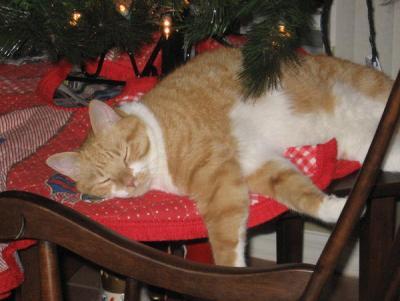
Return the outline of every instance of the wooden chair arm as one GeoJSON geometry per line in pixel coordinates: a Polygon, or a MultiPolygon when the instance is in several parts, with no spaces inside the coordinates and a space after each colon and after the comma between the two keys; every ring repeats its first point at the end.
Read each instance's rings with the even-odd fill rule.
{"type": "MultiPolygon", "coordinates": [[[[381,172],[378,177],[376,183],[373,184],[371,193],[369,198],[399,197],[400,197],[400,173],[385,172],[381,172]]],[[[358,173],[354,173],[346,177],[332,182],[328,189],[328,192],[333,193],[340,196],[344,196],[349,195],[357,179],[358,173]]]]}
{"type": "Polygon", "coordinates": [[[67,207],[43,197],[23,192],[5,192],[0,194],[0,208],[8,208],[2,211],[2,218],[0,222],[0,240],[29,239],[37,239],[43,241],[49,241],[61,246],[99,265],[116,273],[156,286],[185,294],[207,299],[230,300],[298,300],[308,281],[313,270],[311,265],[301,264],[280,265],[272,268],[233,268],[199,264],[166,254],[143,244],[125,238],[67,207]]]}

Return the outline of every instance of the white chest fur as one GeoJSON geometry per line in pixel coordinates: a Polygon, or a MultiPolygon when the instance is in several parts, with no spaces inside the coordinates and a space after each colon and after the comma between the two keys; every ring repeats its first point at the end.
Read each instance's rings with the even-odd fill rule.
{"type": "Polygon", "coordinates": [[[174,184],[168,169],[167,156],[164,143],[163,133],[155,116],[144,104],[136,101],[133,102],[128,102],[121,105],[120,109],[130,115],[134,115],[142,120],[146,124],[147,132],[150,142],[150,153],[145,159],[139,162],[134,162],[133,164],[140,165],[142,169],[147,168],[151,171],[152,177],[151,189],[160,190],[176,194],[180,193],[174,184]]]}

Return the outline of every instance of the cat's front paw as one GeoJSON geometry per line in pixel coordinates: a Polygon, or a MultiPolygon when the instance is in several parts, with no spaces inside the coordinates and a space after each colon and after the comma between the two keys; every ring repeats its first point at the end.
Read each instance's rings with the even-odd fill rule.
{"type": "Polygon", "coordinates": [[[333,223],[337,222],[338,219],[346,202],[347,198],[344,198],[338,197],[334,195],[328,195],[323,198],[322,204],[321,202],[317,215],[318,218],[325,222],[329,223],[333,223]]]}

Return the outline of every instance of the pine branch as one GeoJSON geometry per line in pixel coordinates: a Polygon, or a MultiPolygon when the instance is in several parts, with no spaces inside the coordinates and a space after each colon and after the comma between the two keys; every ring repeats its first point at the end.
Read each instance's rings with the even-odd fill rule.
{"type": "Polygon", "coordinates": [[[16,1],[10,5],[2,5],[0,12],[0,22],[1,27],[0,34],[4,39],[2,46],[3,50],[0,54],[9,56],[14,53],[10,49],[20,48],[24,45],[29,45],[39,51],[45,51],[55,60],[64,57],[74,63],[80,63],[88,59],[96,58],[103,53],[113,47],[118,47],[132,51],[139,51],[144,44],[151,41],[153,32],[157,30],[158,26],[150,15],[150,8],[147,1],[136,0],[130,10],[130,17],[126,18],[116,11],[113,1],[109,0],[100,1],[96,0],[85,1],[73,0],[66,1],[46,0],[25,0],[24,2],[16,1]],[[80,18],[73,20],[73,13],[78,13],[80,18]],[[14,13],[5,13],[12,8],[14,13]]]}
{"type": "Polygon", "coordinates": [[[301,42],[311,30],[312,20],[312,14],[317,7],[316,1],[293,1],[255,1],[251,4],[258,7],[258,15],[261,20],[253,25],[248,34],[248,41],[244,46],[242,51],[244,60],[243,65],[243,69],[239,76],[243,84],[244,94],[246,98],[251,97],[258,97],[263,94],[266,90],[277,88],[281,75],[281,66],[288,63],[297,64],[298,60],[296,49],[301,46],[301,42]]]}
{"type": "Polygon", "coordinates": [[[9,57],[25,49],[34,49],[45,52],[55,59],[64,57],[73,63],[81,63],[88,59],[96,58],[108,50],[114,47],[129,51],[139,51],[143,44],[151,40],[153,32],[159,30],[161,17],[166,14],[173,16],[176,28],[184,33],[186,48],[206,38],[213,37],[220,40],[235,29],[243,19],[254,20],[248,32],[248,41],[243,48],[243,68],[239,76],[243,84],[244,94],[248,97],[258,97],[267,89],[276,88],[279,84],[281,65],[287,63],[297,63],[296,49],[310,30],[312,15],[321,4],[322,0],[191,0],[188,6],[188,1],[178,0],[137,0],[133,1],[115,0],[10,0],[0,0],[0,55],[9,57]],[[130,6],[127,14],[121,14],[116,10],[117,2],[126,3],[130,6]]]}
{"type": "Polygon", "coordinates": [[[247,33],[248,41],[243,48],[243,69],[239,76],[243,84],[245,97],[258,97],[268,89],[276,88],[279,83],[281,67],[283,63],[298,63],[296,49],[300,46],[302,41],[310,31],[312,20],[312,15],[321,4],[321,1],[309,0],[300,1],[294,0],[241,0],[233,1],[214,0],[210,1],[191,1],[191,11],[182,28],[185,35],[185,47],[195,44],[203,39],[211,37],[220,38],[229,33],[238,20],[251,18],[255,21],[247,33]]]}
{"type": "Polygon", "coordinates": [[[196,1],[191,1],[190,10],[189,14],[185,20],[185,22],[182,27],[184,33],[185,43],[185,47],[189,47],[206,38],[213,37],[220,38],[227,34],[228,30],[238,21],[238,11],[242,2],[238,0],[234,1],[225,1],[221,0],[205,1],[198,0],[196,1]]]}

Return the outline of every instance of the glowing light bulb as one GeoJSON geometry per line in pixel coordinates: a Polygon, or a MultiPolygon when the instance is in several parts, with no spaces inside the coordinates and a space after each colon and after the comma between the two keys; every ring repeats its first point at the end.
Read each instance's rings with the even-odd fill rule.
{"type": "Polygon", "coordinates": [[[291,35],[286,29],[285,25],[281,23],[279,24],[278,25],[278,30],[280,34],[286,37],[290,37],[291,35]]]}
{"type": "Polygon", "coordinates": [[[76,11],[75,10],[72,14],[69,24],[70,22],[70,25],[75,26],[79,23],[78,22],[82,16],[82,14],[80,12],[76,11]]]}
{"type": "Polygon", "coordinates": [[[163,24],[165,27],[170,27],[171,25],[171,21],[167,18],[165,18],[163,24]]]}
{"type": "Polygon", "coordinates": [[[125,5],[121,4],[120,4],[118,8],[119,12],[123,14],[125,14],[127,11],[127,7],[125,5]]]}
{"type": "Polygon", "coordinates": [[[122,16],[127,17],[129,15],[129,11],[128,7],[124,4],[118,4],[116,8],[117,10],[122,16]]]}
{"type": "Polygon", "coordinates": [[[170,16],[164,16],[162,20],[162,30],[164,35],[166,39],[168,39],[172,31],[172,20],[170,16]]]}

